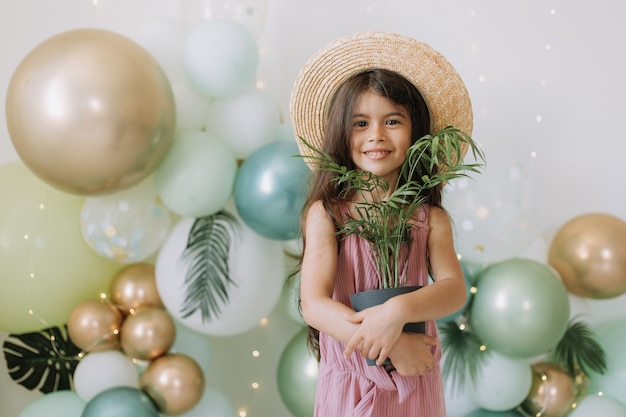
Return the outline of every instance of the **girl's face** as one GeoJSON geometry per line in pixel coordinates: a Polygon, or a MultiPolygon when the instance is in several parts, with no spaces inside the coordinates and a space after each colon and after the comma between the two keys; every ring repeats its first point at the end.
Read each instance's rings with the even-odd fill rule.
{"type": "Polygon", "coordinates": [[[397,180],[401,166],[405,159],[406,152],[411,145],[411,124],[410,117],[407,111],[390,100],[370,90],[366,90],[357,100],[355,104],[350,135],[351,141],[351,157],[355,165],[360,169],[369,171],[378,176],[386,179],[390,185],[394,185],[397,180]]]}

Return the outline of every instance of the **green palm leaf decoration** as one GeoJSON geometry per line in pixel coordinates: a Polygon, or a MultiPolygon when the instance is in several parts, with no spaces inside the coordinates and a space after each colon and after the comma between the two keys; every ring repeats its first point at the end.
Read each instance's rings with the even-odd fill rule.
{"type": "Polygon", "coordinates": [[[52,327],[36,332],[17,334],[10,334],[3,344],[3,351],[10,377],[19,384],[30,390],[37,389],[45,394],[56,391],[73,389],[73,375],[79,360],[80,349],[71,342],[68,335],[66,325],[62,328],[52,327]]]}
{"type": "Polygon", "coordinates": [[[569,324],[565,334],[554,349],[550,354],[550,360],[564,368],[572,377],[576,376],[579,370],[586,374],[592,371],[601,374],[607,371],[606,355],[605,351],[595,339],[595,334],[587,324],[574,318],[569,324]]]}
{"type": "Polygon", "coordinates": [[[185,290],[185,299],[181,308],[182,316],[186,318],[200,311],[203,324],[221,315],[221,305],[229,300],[229,286],[236,286],[235,282],[231,279],[228,262],[232,236],[238,229],[239,224],[236,218],[231,214],[223,210],[212,215],[196,218],[189,233],[187,244],[182,256],[187,268],[184,284],[185,290]]]}
{"type": "Polygon", "coordinates": [[[445,377],[450,379],[452,388],[455,393],[457,389],[463,389],[467,381],[467,376],[469,376],[471,382],[475,382],[480,373],[485,360],[490,353],[483,348],[483,344],[474,333],[465,326],[460,326],[456,322],[452,321],[438,325],[441,336],[441,343],[443,350],[446,354],[443,364],[442,372],[445,377]]]}

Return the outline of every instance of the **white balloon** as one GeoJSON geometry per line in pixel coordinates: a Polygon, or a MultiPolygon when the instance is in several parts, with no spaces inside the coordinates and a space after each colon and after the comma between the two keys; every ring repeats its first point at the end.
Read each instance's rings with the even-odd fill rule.
{"type": "Polygon", "coordinates": [[[134,39],[152,55],[160,65],[171,83],[185,79],[185,75],[183,67],[182,53],[184,44],[188,34],[182,23],[173,19],[164,18],[149,21],[140,26],[134,39]]]}
{"type": "Polygon", "coordinates": [[[444,390],[446,409],[446,417],[465,417],[479,408],[479,407],[473,399],[469,391],[464,389],[454,388],[450,379],[444,380],[444,390]]]}
{"type": "MultiPolygon", "coordinates": [[[[186,39],[183,50],[183,67],[193,89],[207,97],[226,97],[243,91],[251,85],[255,77],[259,61],[259,53],[256,41],[248,29],[239,23],[231,20],[211,19],[198,25],[186,39]]],[[[240,115],[246,117],[250,115],[240,115]]]]}
{"type": "Polygon", "coordinates": [[[479,376],[473,383],[469,384],[472,398],[480,408],[492,411],[505,411],[513,409],[521,404],[528,394],[532,385],[532,369],[530,363],[525,360],[509,358],[492,351],[486,358],[479,376]]]}
{"type": "Polygon", "coordinates": [[[569,415],[568,413],[568,417],[588,417],[592,416],[611,417],[626,417],[626,408],[621,404],[615,400],[606,396],[590,395],[586,395],[577,401],[577,405],[569,415]]]}
{"type": "Polygon", "coordinates": [[[210,109],[210,100],[194,91],[186,80],[172,83],[172,88],[177,111],[176,128],[177,133],[188,131],[199,131],[205,128],[206,122],[210,109]]]}
{"type": "Polygon", "coordinates": [[[461,178],[451,181],[444,189],[444,205],[453,218],[455,229],[455,241],[457,250],[465,259],[485,264],[499,261],[517,256],[526,249],[539,237],[542,225],[540,207],[536,199],[529,167],[507,155],[500,153],[494,161],[490,160],[482,175],[473,175],[471,179],[461,178]]]}
{"type": "Polygon", "coordinates": [[[157,259],[155,270],[158,290],[165,306],[176,319],[193,330],[215,336],[224,336],[242,333],[253,328],[264,317],[269,314],[279,300],[283,286],[285,269],[283,253],[279,243],[265,238],[255,233],[238,218],[239,226],[238,231],[230,233],[231,243],[228,260],[229,275],[234,284],[228,286],[228,300],[218,302],[221,313],[218,317],[203,318],[200,310],[196,310],[185,318],[182,312],[185,305],[185,277],[189,267],[181,258],[195,219],[191,218],[184,218],[177,224],[161,249],[157,259]]]}
{"type": "Polygon", "coordinates": [[[76,393],[86,402],[90,401],[94,397],[101,392],[110,388],[125,386],[139,388],[139,378],[138,369],[128,357],[121,352],[116,350],[92,352],[83,357],[76,367],[74,375],[74,384],[76,393]]]}
{"type": "Polygon", "coordinates": [[[280,123],[280,116],[278,108],[267,93],[259,90],[253,89],[234,96],[215,100],[212,104],[206,124],[207,131],[211,132],[225,142],[233,152],[237,158],[244,159],[260,147],[277,139],[280,123]]]}
{"type": "Polygon", "coordinates": [[[154,177],[150,176],[148,179],[130,188],[107,195],[87,198],[81,211],[81,228],[84,239],[93,250],[103,257],[125,264],[139,262],[144,260],[155,253],[167,236],[171,223],[170,212],[158,199],[154,182],[154,177]]]}

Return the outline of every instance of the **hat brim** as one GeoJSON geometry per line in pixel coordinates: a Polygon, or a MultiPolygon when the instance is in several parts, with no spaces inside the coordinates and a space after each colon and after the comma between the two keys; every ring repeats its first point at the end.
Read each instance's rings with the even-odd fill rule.
{"type": "MultiPolygon", "coordinates": [[[[415,85],[425,99],[431,115],[431,133],[452,125],[470,136],[473,128],[473,115],[470,98],[462,79],[451,64],[438,52],[428,45],[413,38],[386,32],[362,32],[338,38],[314,54],[303,67],[297,77],[292,90],[290,101],[290,111],[293,128],[301,154],[305,156],[312,156],[313,151],[304,145],[299,138],[303,138],[317,149],[321,149],[327,112],[327,107],[337,88],[350,77],[369,69],[385,69],[398,73],[415,85]]],[[[467,149],[462,150],[463,155],[467,149]]]]}

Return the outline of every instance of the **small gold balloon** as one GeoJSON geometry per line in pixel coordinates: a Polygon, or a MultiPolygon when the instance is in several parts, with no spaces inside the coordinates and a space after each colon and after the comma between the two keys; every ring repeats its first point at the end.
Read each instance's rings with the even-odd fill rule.
{"type": "Polygon", "coordinates": [[[149,395],[161,413],[168,415],[174,415],[183,413],[193,408],[199,402],[202,397],[205,382],[203,373],[199,365],[189,356],[182,354],[167,354],[151,362],[140,377],[140,388],[149,395]]]}
{"type": "Polygon", "coordinates": [[[569,292],[578,296],[599,299],[604,299],[618,296],[626,292],[626,223],[620,219],[611,215],[599,213],[590,213],[573,218],[562,226],[557,232],[550,246],[548,257],[548,263],[557,270],[569,292]]]}
{"type": "Polygon", "coordinates": [[[533,374],[533,378],[530,392],[521,405],[524,410],[531,415],[545,417],[563,417],[572,409],[572,405],[576,399],[577,393],[574,381],[568,373],[555,364],[546,362],[532,365],[533,374]]]}
{"type": "Polygon", "coordinates": [[[136,263],[127,266],[118,272],[111,284],[111,301],[121,310],[127,315],[130,309],[136,310],[145,307],[164,307],[156,286],[155,269],[154,265],[146,263],[136,263]]]}
{"type": "Polygon", "coordinates": [[[52,186],[67,192],[82,195],[94,195],[110,193],[136,184],[152,172],[164,158],[172,142],[176,119],[173,93],[167,78],[155,59],[137,43],[117,33],[100,29],[75,29],[52,36],[31,50],[16,68],[9,83],[6,98],[6,119],[10,137],[18,154],[31,171],[52,186]]]}
{"type": "Polygon", "coordinates": [[[124,321],[121,330],[120,340],[123,351],[129,356],[136,359],[147,360],[152,360],[166,353],[173,344],[175,337],[175,325],[169,314],[163,308],[149,307],[144,307],[128,315],[124,321]]]}
{"type": "Polygon", "coordinates": [[[85,351],[90,352],[119,349],[119,334],[123,319],[122,313],[108,302],[101,300],[91,300],[82,303],[75,307],[72,311],[67,322],[68,334],[72,342],[78,347],[85,351]]]}

